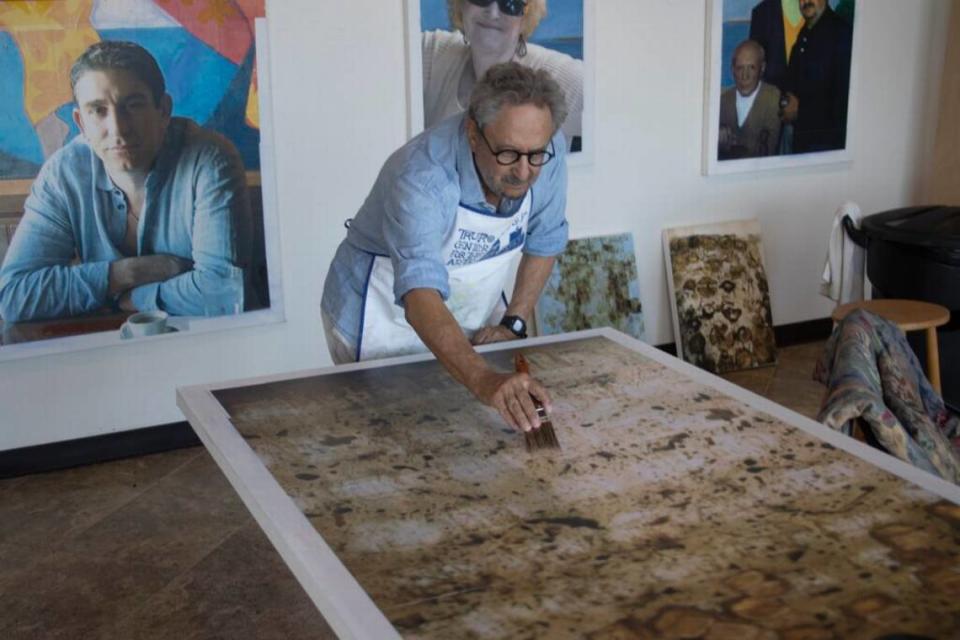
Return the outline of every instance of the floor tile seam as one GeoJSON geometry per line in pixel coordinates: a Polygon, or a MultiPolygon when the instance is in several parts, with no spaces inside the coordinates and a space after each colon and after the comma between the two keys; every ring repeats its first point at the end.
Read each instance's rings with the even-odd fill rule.
{"type": "MultiPolygon", "coordinates": [[[[158,596],[172,587],[185,576],[194,570],[221,547],[227,541],[250,524],[245,522],[228,529],[226,534],[210,544],[205,552],[194,562],[172,577],[161,586],[141,599],[140,603],[130,609],[128,613],[114,622],[110,622],[100,628],[100,632],[106,634],[112,629],[122,628],[125,623],[138,615],[158,596]]],[[[195,636],[188,636],[185,640],[195,636]]],[[[108,634],[101,637],[110,637],[108,634]]]]}
{"type": "MultiPolygon", "coordinates": [[[[175,473],[179,472],[187,465],[196,460],[200,453],[199,451],[166,473],[149,482],[145,483],[134,492],[126,499],[118,502],[114,507],[104,512],[79,529],[72,532],[56,545],[42,555],[47,555],[61,551],[65,546],[91,529],[142,497],[148,492],[175,473]]],[[[148,454],[151,455],[163,455],[171,452],[165,452],[160,454],[148,454]]]]}

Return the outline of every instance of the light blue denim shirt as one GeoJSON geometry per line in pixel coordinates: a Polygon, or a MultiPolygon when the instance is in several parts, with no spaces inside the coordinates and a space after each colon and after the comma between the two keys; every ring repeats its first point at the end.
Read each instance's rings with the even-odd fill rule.
{"type": "MultiPolygon", "coordinates": [[[[393,264],[395,304],[400,305],[403,296],[413,288],[433,288],[446,300],[449,295],[448,273],[440,255],[445,240],[453,231],[459,205],[505,216],[513,216],[522,201],[504,199],[498,210],[486,202],[465,129],[465,114],[457,114],[418,135],[390,156],[381,170],[373,188],[348,228],[346,238],[338,248],[325,281],[321,307],[342,335],[354,345],[358,340],[366,281],[374,255],[389,256],[393,264]]],[[[565,216],[567,179],[565,155],[566,142],[559,131],[552,141],[557,156],[544,166],[532,187],[532,207],[523,253],[537,256],[552,256],[561,253],[566,246],[568,227],[565,216]]]]}
{"type": "MultiPolygon", "coordinates": [[[[132,301],[138,310],[163,309],[174,315],[205,315],[205,300],[217,294],[220,306],[243,305],[244,271],[250,255],[250,211],[242,159],[229,141],[187,119],[173,118],[146,184],[147,191],[137,238],[137,255],[170,254],[193,260],[193,269],[168,280],[139,286],[132,290],[132,301]]],[[[110,262],[125,257],[120,250],[126,230],[127,216],[125,196],[112,182],[103,164],[80,135],[45,162],[26,202],[25,211],[0,270],[0,315],[7,322],[82,315],[112,304],[108,291],[108,274],[110,262]]]]}

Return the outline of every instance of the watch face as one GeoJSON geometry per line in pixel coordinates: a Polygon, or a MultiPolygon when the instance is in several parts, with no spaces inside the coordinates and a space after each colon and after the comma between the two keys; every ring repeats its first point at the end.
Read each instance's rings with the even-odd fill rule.
{"type": "Polygon", "coordinates": [[[526,337],[526,324],[522,317],[516,316],[505,316],[501,321],[501,325],[505,326],[512,332],[519,337],[526,337]]]}

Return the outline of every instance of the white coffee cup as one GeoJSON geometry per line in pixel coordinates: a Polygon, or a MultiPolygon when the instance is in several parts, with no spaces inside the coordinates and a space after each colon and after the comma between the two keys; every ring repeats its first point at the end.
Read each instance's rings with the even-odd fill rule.
{"type": "Polygon", "coordinates": [[[165,333],[167,329],[168,313],[159,310],[134,313],[126,319],[123,330],[132,337],[149,336],[165,333]]]}

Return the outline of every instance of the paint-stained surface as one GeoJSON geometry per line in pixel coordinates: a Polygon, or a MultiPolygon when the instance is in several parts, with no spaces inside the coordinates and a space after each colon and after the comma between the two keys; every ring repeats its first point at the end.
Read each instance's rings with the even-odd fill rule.
{"type": "MultiPolygon", "coordinates": [[[[533,370],[555,394],[554,425],[563,450],[526,453],[521,435],[511,432],[432,362],[311,377],[215,392],[241,434],[384,613],[406,638],[876,638],[892,630],[946,639],[960,626],[956,595],[960,586],[960,508],[780,421],[601,337],[536,347],[525,351],[533,370]]],[[[511,352],[489,355],[503,369],[511,365],[511,352]]]]}
{"type": "Polygon", "coordinates": [[[759,227],[755,221],[742,223],[733,223],[728,233],[706,233],[690,228],[666,231],[673,282],[675,327],[678,326],[683,359],[714,373],[723,373],[776,363],[776,351],[768,283],[763,264],[759,227]]]}
{"type": "Polygon", "coordinates": [[[536,306],[537,331],[543,336],[592,328],[611,327],[639,339],[644,340],[644,327],[632,233],[570,240],[563,254],[559,255],[536,306]]]}

